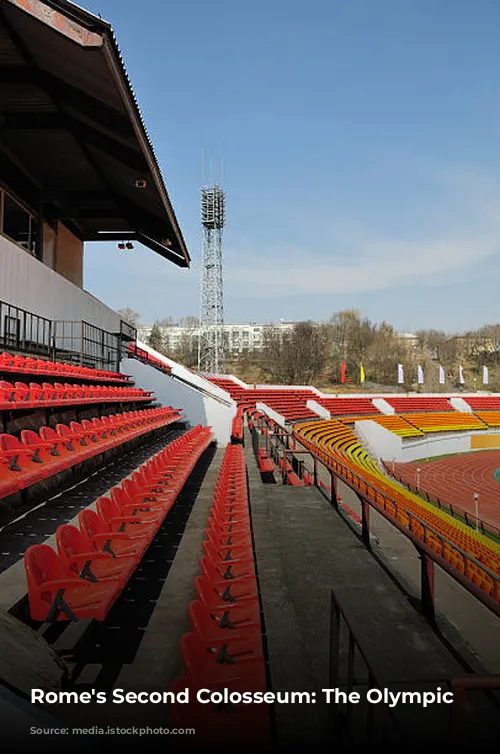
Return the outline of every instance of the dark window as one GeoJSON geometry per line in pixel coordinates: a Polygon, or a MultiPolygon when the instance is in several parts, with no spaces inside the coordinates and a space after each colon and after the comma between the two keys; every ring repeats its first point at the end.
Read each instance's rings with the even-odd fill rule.
{"type": "Polygon", "coordinates": [[[31,215],[17,202],[5,193],[4,198],[3,227],[4,234],[17,243],[31,252],[33,251],[31,235],[31,215]]]}

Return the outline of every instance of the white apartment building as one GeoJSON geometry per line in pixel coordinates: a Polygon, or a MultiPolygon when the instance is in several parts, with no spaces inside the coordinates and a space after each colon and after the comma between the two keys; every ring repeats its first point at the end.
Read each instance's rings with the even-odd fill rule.
{"type": "MultiPolygon", "coordinates": [[[[270,326],[282,333],[289,332],[293,329],[295,322],[282,322],[275,324],[268,325],[251,322],[242,324],[225,324],[223,328],[227,338],[227,345],[229,353],[235,355],[241,354],[247,351],[261,351],[264,343],[264,329],[270,326]]],[[[160,325],[160,330],[170,350],[175,351],[180,345],[184,338],[197,339],[199,335],[199,327],[173,325],[164,327],[160,325]]],[[[138,338],[147,343],[152,330],[152,325],[138,326],[138,338]]]]}

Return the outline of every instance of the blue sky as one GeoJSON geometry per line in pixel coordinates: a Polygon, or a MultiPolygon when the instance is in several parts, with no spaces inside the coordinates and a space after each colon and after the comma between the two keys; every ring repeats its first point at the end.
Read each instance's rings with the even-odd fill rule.
{"type": "Polygon", "coordinates": [[[169,2],[145,0],[140,4],[118,0],[87,0],[84,6],[112,23],[193,260],[191,271],[179,270],[148,250],[137,247],[129,254],[107,244],[86,245],[85,286],[116,309],[130,305],[147,323],[161,317],[197,314],[199,294],[201,154],[205,153],[206,170],[224,160],[224,186],[227,192],[227,226],[224,239],[226,321],[323,320],[342,308],[355,307],[373,319],[389,321],[399,329],[435,327],[453,332],[500,320],[497,304],[500,273],[500,7],[498,0],[348,0],[255,0],[251,4],[226,0],[169,2]]]}

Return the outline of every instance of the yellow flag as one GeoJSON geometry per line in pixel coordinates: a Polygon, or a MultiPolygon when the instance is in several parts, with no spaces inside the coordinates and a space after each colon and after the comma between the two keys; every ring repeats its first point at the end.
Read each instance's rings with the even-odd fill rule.
{"type": "Polygon", "coordinates": [[[365,379],[365,374],[364,369],[362,363],[360,363],[360,382],[361,384],[364,383],[365,379]]]}

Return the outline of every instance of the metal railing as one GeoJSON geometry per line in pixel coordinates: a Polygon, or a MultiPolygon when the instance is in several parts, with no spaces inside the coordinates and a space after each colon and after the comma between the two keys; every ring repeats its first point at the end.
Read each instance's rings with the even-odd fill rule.
{"type": "Polygon", "coordinates": [[[53,357],[57,360],[62,360],[81,365],[101,369],[118,370],[122,352],[121,338],[119,334],[110,333],[96,326],[84,321],[57,320],[52,322],[53,328],[53,357]]]}
{"type": "Polygon", "coordinates": [[[345,483],[363,496],[363,498],[409,538],[433,560],[450,573],[496,614],[500,616],[500,575],[495,573],[475,558],[445,538],[412,512],[402,503],[379,490],[336,459],[331,458],[329,463],[324,463],[327,468],[340,476],[345,483]],[[487,583],[492,579],[491,589],[485,590],[471,579],[475,568],[480,572],[475,577],[487,583]],[[464,573],[452,563],[451,559],[459,564],[463,559],[464,573]],[[441,542],[440,552],[436,552],[434,538],[441,542]],[[420,525],[415,528],[415,521],[420,525]],[[408,523],[404,522],[407,517],[408,523]]]}
{"type": "Polygon", "coordinates": [[[307,439],[294,436],[281,428],[276,436],[289,452],[290,438],[295,439],[312,454],[314,465],[314,484],[324,496],[318,477],[316,465],[320,463],[330,474],[332,479],[331,502],[335,499],[333,476],[338,477],[372,507],[411,540],[418,550],[440,566],[493,612],[500,617],[500,576],[475,558],[447,539],[408,509],[403,503],[392,498],[339,461],[331,456],[323,458],[326,453],[315,447],[307,439]]]}
{"type": "Polygon", "coordinates": [[[329,702],[329,740],[337,746],[368,743],[402,744],[405,735],[398,724],[392,711],[386,704],[374,705],[366,702],[358,691],[358,699],[352,696],[360,688],[364,694],[370,689],[383,689],[383,684],[377,679],[373,663],[368,656],[368,648],[360,645],[352,622],[335,594],[331,589],[330,596],[330,620],[329,643],[330,651],[328,688],[338,693],[339,703],[329,702]]]}
{"type": "Polygon", "coordinates": [[[136,340],[136,330],[122,319],[118,333],[112,333],[85,321],[52,320],[8,303],[0,301],[0,348],[11,351],[42,356],[47,358],[95,368],[117,371],[121,359],[125,356],[129,343],[136,340]]]}
{"type": "Polygon", "coordinates": [[[490,693],[496,691],[500,691],[500,676],[479,676],[470,674],[456,677],[452,680],[450,685],[453,696],[453,704],[451,710],[451,738],[454,743],[458,743],[463,741],[463,737],[469,733],[468,727],[470,722],[470,716],[467,701],[467,697],[470,692],[485,692],[490,693]]]}
{"type": "Polygon", "coordinates": [[[457,505],[444,501],[422,489],[421,485],[417,486],[413,486],[410,482],[399,475],[391,473],[390,464],[383,463],[386,471],[388,471],[392,478],[398,482],[411,492],[425,498],[426,501],[434,505],[456,519],[464,523],[471,528],[476,530],[486,536],[491,535],[500,538],[500,527],[499,527],[484,519],[479,518],[457,505]]]}
{"type": "Polygon", "coordinates": [[[8,350],[30,353],[41,355],[50,356],[52,347],[52,322],[48,319],[8,303],[0,301],[0,346],[8,350]]]}

